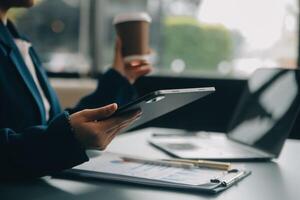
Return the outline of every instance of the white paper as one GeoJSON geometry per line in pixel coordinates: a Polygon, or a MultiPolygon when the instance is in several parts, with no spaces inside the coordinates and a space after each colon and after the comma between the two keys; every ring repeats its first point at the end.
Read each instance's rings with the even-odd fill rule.
{"type": "Polygon", "coordinates": [[[138,178],[148,179],[166,182],[173,183],[185,184],[194,186],[204,184],[210,182],[210,179],[215,178],[222,177],[226,172],[220,170],[200,168],[196,168],[188,169],[173,167],[162,166],[149,164],[143,164],[135,162],[123,161],[120,154],[109,153],[107,152],[102,154],[99,157],[93,158],[88,162],[78,166],[73,169],[87,170],[94,172],[99,172],[112,174],[117,175],[123,175],[138,178]]]}

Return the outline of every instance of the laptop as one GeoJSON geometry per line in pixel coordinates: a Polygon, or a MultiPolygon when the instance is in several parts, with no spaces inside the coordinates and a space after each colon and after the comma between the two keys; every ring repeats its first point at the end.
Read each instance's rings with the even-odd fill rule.
{"type": "Polygon", "coordinates": [[[300,102],[299,96],[300,84],[300,72],[297,70],[281,69],[259,69],[250,77],[245,87],[238,104],[233,114],[229,127],[228,132],[224,134],[208,132],[185,133],[179,134],[177,133],[172,135],[172,131],[166,130],[156,131],[156,135],[161,135],[164,137],[150,137],[149,142],[156,147],[178,158],[195,159],[230,160],[267,160],[278,157],[283,146],[285,140],[288,136],[298,115],[300,102]]]}

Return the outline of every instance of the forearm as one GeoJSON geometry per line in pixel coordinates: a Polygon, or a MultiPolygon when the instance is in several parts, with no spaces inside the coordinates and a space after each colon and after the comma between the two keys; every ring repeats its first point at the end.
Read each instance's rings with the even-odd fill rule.
{"type": "Polygon", "coordinates": [[[8,179],[37,177],[57,172],[61,170],[73,167],[88,160],[84,150],[74,136],[68,123],[68,113],[62,113],[50,122],[48,126],[36,126],[28,128],[21,133],[17,133],[10,129],[0,129],[0,157],[1,161],[0,170],[0,179],[8,179]]]}
{"type": "Polygon", "coordinates": [[[91,94],[81,99],[75,108],[68,110],[72,113],[86,108],[95,108],[104,106],[112,103],[116,103],[120,106],[125,104],[137,97],[137,93],[134,87],[129,83],[127,79],[120,75],[119,73],[112,69],[111,69],[98,79],[98,84],[97,89],[91,94]]]}

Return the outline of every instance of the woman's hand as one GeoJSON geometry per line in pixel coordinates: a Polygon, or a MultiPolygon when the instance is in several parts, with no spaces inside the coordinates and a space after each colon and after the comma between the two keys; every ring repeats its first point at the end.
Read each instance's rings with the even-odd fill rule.
{"type": "Polygon", "coordinates": [[[126,78],[132,84],[140,77],[145,75],[151,72],[152,71],[152,67],[147,61],[143,60],[136,60],[125,64],[123,58],[121,50],[122,48],[122,44],[120,39],[118,38],[117,37],[115,48],[115,55],[114,59],[113,68],[126,78]]]}
{"type": "Polygon", "coordinates": [[[123,129],[129,126],[133,122],[138,119],[142,112],[139,111],[125,115],[108,118],[117,110],[117,104],[111,104],[104,107],[99,108],[95,109],[86,109],[79,112],[75,113],[70,116],[70,123],[75,132],[75,136],[85,149],[95,149],[104,150],[116,135],[118,133],[123,129]]]}

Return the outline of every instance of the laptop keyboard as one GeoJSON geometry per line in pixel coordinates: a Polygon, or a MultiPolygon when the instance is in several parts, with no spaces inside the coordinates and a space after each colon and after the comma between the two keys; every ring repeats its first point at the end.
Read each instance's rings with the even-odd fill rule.
{"type": "Polygon", "coordinates": [[[170,138],[166,141],[154,142],[155,144],[168,151],[175,154],[180,156],[178,157],[198,157],[205,158],[234,157],[250,158],[257,157],[264,157],[261,153],[252,148],[235,142],[230,140],[225,137],[217,138],[213,139],[209,138],[186,137],[184,138],[170,139],[170,138]]]}

